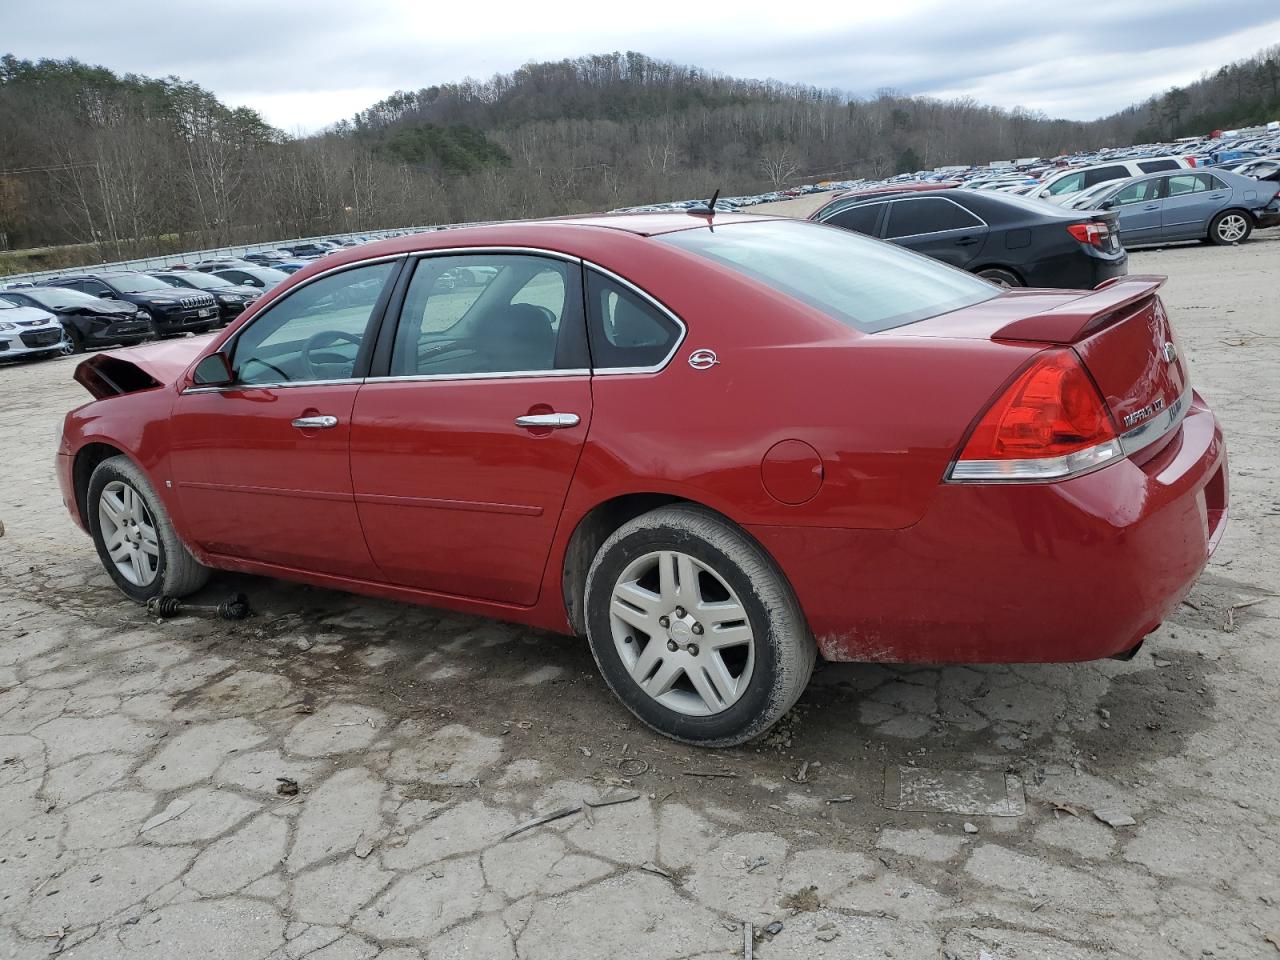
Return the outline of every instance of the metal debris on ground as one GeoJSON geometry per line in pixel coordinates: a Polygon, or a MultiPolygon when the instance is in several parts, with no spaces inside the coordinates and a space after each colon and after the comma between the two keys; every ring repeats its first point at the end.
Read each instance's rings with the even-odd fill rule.
{"type": "Polygon", "coordinates": [[[678,883],[676,877],[669,872],[651,863],[640,864],[639,868],[641,871],[656,875],[668,880],[674,883],[678,883]]]}
{"type": "Polygon", "coordinates": [[[752,960],[753,954],[754,931],[753,926],[750,922],[743,922],[744,940],[744,960],[752,960]]]}
{"type": "Polygon", "coordinates": [[[739,777],[739,773],[728,771],[684,771],[683,776],[710,778],[723,778],[730,779],[739,777]]]}
{"type": "Polygon", "coordinates": [[[1113,808],[1097,809],[1093,811],[1095,817],[1102,822],[1113,828],[1136,825],[1137,821],[1126,812],[1113,808]]]}
{"type": "Polygon", "coordinates": [[[649,761],[634,757],[628,757],[618,761],[618,765],[619,772],[626,776],[634,777],[647,773],[650,769],[649,761]]]}
{"type": "Polygon", "coordinates": [[[558,809],[545,815],[534,818],[521,824],[504,834],[500,839],[505,840],[525,831],[572,815],[584,809],[580,803],[558,809]]]}
{"type": "Polygon", "coordinates": [[[783,928],[783,924],[778,921],[773,921],[764,928],[763,932],[770,936],[775,936],[782,932],[783,928]]]}
{"type": "Polygon", "coordinates": [[[597,808],[611,806],[634,801],[640,797],[640,793],[633,791],[626,791],[619,793],[613,793],[599,800],[588,800],[584,801],[588,807],[597,808]]]}
{"type": "Polygon", "coordinates": [[[245,594],[239,593],[218,604],[193,604],[174,597],[163,596],[150,598],[145,605],[148,614],[163,619],[191,613],[209,614],[226,620],[237,621],[246,619],[251,613],[249,601],[245,594]]]}
{"type": "Polygon", "coordinates": [[[1056,801],[1052,801],[1052,807],[1055,818],[1059,818],[1058,815],[1064,813],[1078,818],[1080,815],[1079,810],[1072,805],[1056,801]]]}
{"type": "Polygon", "coordinates": [[[298,795],[299,791],[299,786],[296,780],[288,777],[276,777],[277,782],[276,791],[278,795],[290,797],[298,795]]]}
{"type": "Polygon", "coordinates": [[[809,782],[807,774],[810,766],[810,761],[804,761],[801,765],[797,773],[794,777],[787,777],[788,781],[798,784],[804,784],[809,782]]]}
{"type": "Polygon", "coordinates": [[[854,801],[854,795],[841,795],[835,797],[827,798],[824,802],[828,804],[847,803],[854,801]]]}

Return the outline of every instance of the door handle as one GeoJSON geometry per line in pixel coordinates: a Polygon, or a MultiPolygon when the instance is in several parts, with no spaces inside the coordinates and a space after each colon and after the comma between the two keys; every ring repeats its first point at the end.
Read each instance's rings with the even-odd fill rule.
{"type": "Polygon", "coordinates": [[[1155,210],[1159,209],[1159,203],[1152,203],[1144,206],[1143,209],[1148,211],[1155,210]]]}
{"type": "Polygon", "coordinates": [[[580,417],[573,413],[552,413],[548,414],[534,414],[515,417],[515,424],[520,427],[527,428],[539,428],[562,429],[577,426],[580,422],[580,417]]]}
{"type": "Polygon", "coordinates": [[[965,237],[955,241],[955,244],[961,246],[969,246],[979,242],[978,238],[972,237],[965,237]]]}
{"type": "Polygon", "coordinates": [[[330,415],[320,415],[316,416],[300,417],[292,421],[292,426],[299,429],[329,429],[338,426],[338,418],[330,415]]]}

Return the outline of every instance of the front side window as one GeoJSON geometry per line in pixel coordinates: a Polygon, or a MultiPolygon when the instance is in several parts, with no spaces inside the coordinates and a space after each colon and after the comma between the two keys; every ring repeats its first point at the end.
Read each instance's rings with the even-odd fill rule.
{"type": "Polygon", "coordinates": [[[423,258],[418,262],[402,308],[391,359],[390,376],[444,376],[531,373],[587,368],[579,265],[548,257],[516,254],[479,254],[423,258]]]}
{"type": "Polygon", "coordinates": [[[862,203],[844,208],[829,216],[823,218],[822,222],[870,236],[875,236],[875,229],[880,213],[886,205],[882,202],[876,203],[862,203]]]}
{"type": "Polygon", "coordinates": [[[358,267],[321,278],[297,288],[259,314],[236,340],[232,361],[237,381],[247,384],[288,383],[352,378],[357,358],[384,287],[396,264],[389,262],[358,267]]]}
{"type": "Polygon", "coordinates": [[[908,237],[922,234],[981,226],[979,219],[951,201],[939,198],[913,198],[895,201],[890,207],[888,223],[885,232],[886,239],[908,237]]]}
{"type": "Polygon", "coordinates": [[[1055,196],[1078,191],[1082,188],[1084,176],[1083,172],[1077,172],[1063,177],[1052,184],[1048,187],[1048,194],[1055,196]]]}
{"type": "Polygon", "coordinates": [[[856,330],[869,333],[901,326],[992,299],[1001,293],[996,287],[967,273],[898,247],[846,231],[822,229],[814,224],[781,220],[718,226],[715,230],[689,229],[662,235],[659,240],[711,260],[807,305],[856,330]]]}
{"type": "Polygon", "coordinates": [[[681,326],[666,313],[636,291],[596,271],[589,271],[587,280],[588,326],[593,367],[597,370],[648,369],[660,366],[677,346],[683,333],[681,326]]]}
{"type": "Polygon", "coordinates": [[[1116,204],[1122,206],[1137,203],[1157,200],[1160,183],[1160,177],[1156,179],[1141,181],[1128,185],[1117,192],[1114,197],[1116,204]]]}

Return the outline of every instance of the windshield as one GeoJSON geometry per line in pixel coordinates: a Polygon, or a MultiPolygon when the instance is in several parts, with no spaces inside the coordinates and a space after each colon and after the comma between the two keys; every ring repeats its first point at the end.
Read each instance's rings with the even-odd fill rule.
{"type": "Polygon", "coordinates": [[[18,305],[1,297],[0,298],[0,309],[7,309],[16,308],[18,305]]]}
{"type": "Polygon", "coordinates": [[[158,290],[170,291],[170,287],[162,281],[148,275],[137,273],[124,273],[120,274],[113,274],[102,279],[121,293],[137,293],[158,290]]]}
{"type": "Polygon", "coordinates": [[[247,274],[265,282],[276,283],[288,279],[289,273],[271,268],[242,268],[240,272],[247,274]]]}
{"type": "Polygon", "coordinates": [[[804,222],[771,221],[683,231],[660,236],[659,240],[706,257],[826,313],[833,318],[864,333],[894,328],[994,298],[1000,290],[976,277],[897,247],[842,229],[804,222]]]}

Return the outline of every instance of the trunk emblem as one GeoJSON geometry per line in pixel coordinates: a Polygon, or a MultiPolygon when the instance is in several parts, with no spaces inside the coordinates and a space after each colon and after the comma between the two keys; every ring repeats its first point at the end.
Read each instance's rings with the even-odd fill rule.
{"type": "Polygon", "coordinates": [[[1162,348],[1162,354],[1167,363],[1173,363],[1177,357],[1177,351],[1175,346],[1170,342],[1166,342],[1162,348]]]}
{"type": "Polygon", "coordinates": [[[1123,423],[1126,428],[1131,427],[1138,423],[1147,419],[1164,409],[1166,401],[1162,398],[1158,398],[1150,404],[1123,417],[1123,423]]]}

